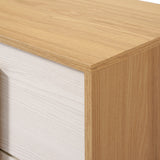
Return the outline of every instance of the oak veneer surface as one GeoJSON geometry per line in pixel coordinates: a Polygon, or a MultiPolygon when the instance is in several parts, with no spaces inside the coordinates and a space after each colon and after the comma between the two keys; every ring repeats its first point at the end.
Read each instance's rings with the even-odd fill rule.
{"type": "Polygon", "coordinates": [[[50,0],[0,0],[0,42],[6,43],[48,59],[56,61],[83,71],[91,69],[96,69],[113,60],[111,57],[117,57],[125,55],[132,54],[132,50],[145,47],[152,43],[152,41],[156,41],[160,40],[160,5],[136,0],[66,0],[56,0],[58,1],[50,0]]]}
{"type": "Polygon", "coordinates": [[[87,128],[86,132],[87,138],[87,143],[86,147],[87,151],[87,160],[160,160],[160,42],[157,46],[150,48],[146,51],[142,51],[138,54],[127,58],[120,62],[101,70],[86,74],[86,96],[87,100],[86,102],[87,128]]]}
{"type": "MultiPolygon", "coordinates": [[[[44,58],[64,64],[84,72],[85,84],[85,160],[160,160],[160,129],[159,125],[160,121],[160,91],[160,78],[159,74],[160,62],[160,5],[136,0],[69,0],[59,0],[55,1],[51,0],[0,0],[0,42],[5,43],[18,48],[40,56],[44,58]]],[[[23,53],[18,52],[17,58],[23,53]]]]}
{"type": "Polygon", "coordinates": [[[21,160],[65,160],[63,159],[72,160],[84,160],[85,151],[84,138],[84,73],[47,60],[37,56],[0,44],[0,122],[0,148],[21,160]]]}

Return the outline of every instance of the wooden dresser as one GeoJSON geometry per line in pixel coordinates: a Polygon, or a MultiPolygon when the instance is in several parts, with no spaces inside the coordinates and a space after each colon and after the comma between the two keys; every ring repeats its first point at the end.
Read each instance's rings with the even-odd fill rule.
{"type": "Polygon", "coordinates": [[[160,160],[160,5],[152,3],[136,0],[0,0],[0,150],[0,160],[160,160]]]}

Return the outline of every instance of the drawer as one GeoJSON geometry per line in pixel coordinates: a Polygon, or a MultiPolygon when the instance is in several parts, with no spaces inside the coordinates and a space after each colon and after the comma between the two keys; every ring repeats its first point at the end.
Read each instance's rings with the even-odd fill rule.
{"type": "Polygon", "coordinates": [[[20,160],[160,160],[160,65],[160,9],[159,0],[74,0],[0,0],[0,43],[10,45],[7,46],[0,44],[0,148],[7,153],[20,160]],[[10,46],[21,49],[22,51],[9,47],[10,46]]]}
{"type": "Polygon", "coordinates": [[[160,131],[159,126],[160,118],[160,101],[159,97],[160,93],[160,76],[159,72],[160,64],[160,45],[155,43],[154,47],[148,48],[133,56],[130,56],[118,63],[113,64],[104,69],[81,72],[50,61],[39,57],[1,44],[0,47],[0,143],[0,149],[20,160],[109,160],[123,160],[155,160],[155,156],[159,160],[160,155],[159,152],[154,152],[160,147],[160,131]]]}
{"type": "Polygon", "coordinates": [[[0,143],[0,148],[21,160],[84,160],[84,73],[78,71],[28,53],[0,44],[0,100],[1,104],[0,109],[0,124],[1,128],[0,143]]]}

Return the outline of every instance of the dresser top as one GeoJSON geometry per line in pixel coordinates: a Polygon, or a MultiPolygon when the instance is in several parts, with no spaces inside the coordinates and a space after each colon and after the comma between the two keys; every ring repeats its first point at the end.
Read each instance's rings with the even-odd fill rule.
{"type": "Polygon", "coordinates": [[[112,63],[125,56],[132,54],[135,50],[142,49],[156,43],[159,43],[160,39],[160,5],[136,0],[0,0],[0,42],[4,43],[40,56],[47,59],[55,61],[82,71],[99,68],[107,64],[112,63]]]}

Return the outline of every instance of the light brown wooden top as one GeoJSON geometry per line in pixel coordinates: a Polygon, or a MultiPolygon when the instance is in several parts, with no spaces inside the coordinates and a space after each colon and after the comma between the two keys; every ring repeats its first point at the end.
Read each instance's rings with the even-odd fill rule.
{"type": "Polygon", "coordinates": [[[0,42],[5,43],[24,50],[35,54],[45,58],[51,60],[64,64],[83,71],[96,68],[101,67],[107,63],[114,57],[120,58],[122,55],[131,54],[131,51],[135,49],[141,49],[160,40],[160,5],[136,0],[60,0],[0,0],[0,42]]]}

